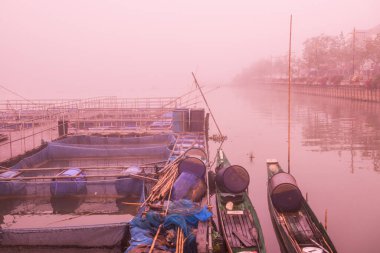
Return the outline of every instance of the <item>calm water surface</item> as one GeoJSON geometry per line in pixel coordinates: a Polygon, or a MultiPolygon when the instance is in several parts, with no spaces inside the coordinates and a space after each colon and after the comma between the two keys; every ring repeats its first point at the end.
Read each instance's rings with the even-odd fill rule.
{"type": "MultiPolygon", "coordinates": [[[[303,194],[308,194],[309,203],[320,221],[324,222],[326,209],[328,232],[338,251],[347,253],[366,252],[378,252],[378,234],[380,234],[380,199],[378,195],[380,188],[380,105],[376,104],[294,94],[292,98],[291,127],[291,173],[295,176],[303,194]]],[[[268,252],[280,252],[270,218],[267,203],[267,184],[266,159],[275,158],[279,161],[283,168],[287,170],[287,92],[279,92],[269,87],[262,91],[255,87],[222,87],[206,95],[222,132],[229,137],[222,147],[232,163],[241,165],[250,171],[251,181],[249,191],[262,225],[268,252]],[[255,159],[249,158],[252,153],[255,159]]],[[[215,127],[211,127],[211,132],[217,133],[215,127]]]]}
{"type": "MultiPolygon", "coordinates": [[[[377,194],[380,190],[380,104],[375,104],[296,94],[292,96],[291,133],[291,173],[295,176],[303,194],[308,194],[309,203],[320,220],[324,221],[326,209],[328,214],[327,225],[329,234],[339,252],[349,253],[366,252],[378,252],[377,242],[380,231],[380,199],[377,194]]],[[[285,170],[287,166],[287,92],[279,92],[274,89],[269,88],[223,86],[205,93],[209,104],[222,131],[228,138],[223,147],[231,163],[243,165],[249,172],[251,177],[249,191],[260,219],[264,234],[268,252],[275,253],[280,252],[269,215],[267,200],[267,176],[265,160],[269,158],[276,158],[285,170]],[[255,156],[251,161],[250,155],[255,156]]],[[[120,249],[94,249],[88,250],[60,249],[55,252],[90,252],[109,253],[120,252],[120,249]]],[[[211,143],[211,155],[215,154],[216,143],[211,143]]],[[[211,124],[211,134],[216,133],[216,128],[211,124]]],[[[34,252],[49,252],[41,249],[34,252]]]]}

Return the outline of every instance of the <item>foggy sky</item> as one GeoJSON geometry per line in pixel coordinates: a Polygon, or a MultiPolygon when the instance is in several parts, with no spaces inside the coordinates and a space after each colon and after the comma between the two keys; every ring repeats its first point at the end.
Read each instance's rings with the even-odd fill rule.
{"type": "MultiPolygon", "coordinates": [[[[222,0],[204,1],[134,1],[67,0],[63,1],[51,0],[31,0],[27,1],[11,0],[0,0],[0,84],[27,98],[71,98],[113,95],[121,97],[177,95],[183,94],[191,88],[192,81],[191,72],[195,72],[202,85],[224,84],[229,82],[233,76],[259,58],[287,54],[289,30],[289,16],[293,13],[293,48],[297,54],[301,54],[302,42],[309,37],[322,34],[333,35],[351,32],[354,27],[358,29],[368,29],[380,24],[379,14],[380,0],[346,1],[342,0],[244,1],[226,1],[222,0]]],[[[0,88],[0,99],[19,98],[0,88]]]]}

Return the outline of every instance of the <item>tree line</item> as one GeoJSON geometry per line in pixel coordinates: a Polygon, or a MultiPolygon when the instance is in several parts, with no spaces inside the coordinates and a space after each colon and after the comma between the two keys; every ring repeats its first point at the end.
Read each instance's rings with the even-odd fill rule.
{"type": "MultiPolygon", "coordinates": [[[[361,85],[380,88],[380,34],[370,36],[361,32],[354,31],[346,36],[342,33],[336,36],[321,35],[307,39],[303,44],[302,56],[298,56],[292,54],[291,61],[292,81],[312,85],[361,85]]],[[[261,80],[280,81],[288,78],[288,54],[283,56],[271,57],[257,61],[237,76],[235,81],[245,82],[255,80],[261,80]]]]}

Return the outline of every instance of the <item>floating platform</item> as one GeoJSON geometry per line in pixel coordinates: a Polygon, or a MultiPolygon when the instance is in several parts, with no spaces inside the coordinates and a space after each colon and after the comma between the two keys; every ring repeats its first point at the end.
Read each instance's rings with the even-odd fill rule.
{"type": "MultiPolygon", "coordinates": [[[[3,123],[7,138],[0,146],[1,154],[0,173],[10,171],[18,171],[17,180],[25,184],[25,191],[21,194],[0,196],[0,250],[21,247],[66,247],[96,248],[101,247],[116,247],[121,249],[128,234],[128,224],[137,213],[137,206],[124,205],[123,202],[138,203],[143,201],[156,181],[156,174],[159,169],[185,153],[188,149],[196,147],[206,149],[207,143],[204,122],[205,113],[197,113],[204,118],[197,117],[191,125],[190,118],[173,118],[178,105],[177,99],[163,98],[143,101],[139,100],[111,100],[73,101],[54,106],[55,118],[42,113],[47,108],[53,108],[52,104],[42,105],[34,109],[30,107],[27,112],[19,113],[20,118],[11,118],[11,112],[2,114],[4,119],[8,119],[10,124],[3,123]],[[143,184],[141,192],[128,195],[120,193],[116,187],[118,181],[125,180],[126,176],[132,177],[143,184]],[[69,194],[52,194],[52,185],[63,187],[69,194]],[[135,175],[126,175],[124,171],[135,166],[139,167],[142,172],[135,175]],[[8,130],[14,121],[18,121],[17,126],[12,131],[8,130]],[[80,175],[70,173],[75,169],[81,171],[80,175]],[[80,184],[71,184],[80,177],[80,184]]],[[[1,178],[0,182],[15,182],[16,179],[1,178]]],[[[185,110],[192,111],[181,106],[181,110],[185,110]]]]}

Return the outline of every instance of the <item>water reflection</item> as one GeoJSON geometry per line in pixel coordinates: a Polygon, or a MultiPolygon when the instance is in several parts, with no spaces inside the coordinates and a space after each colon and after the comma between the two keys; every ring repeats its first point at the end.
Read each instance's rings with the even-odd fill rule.
{"type": "Polygon", "coordinates": [[[302,122],[303,126],[302,137],[303,137],[302,144],[311,150],[318,151],[330,151],[347,152],[351,158],[351,171],[353,172],[357,169],[369,168],[379,173],[380,155],[380,117],[378,117],[380,110],[380,105],[375,103],[361,102],[340,99],[313,97],[308,98],[308,102],[305,107],[305,97],[299,95],[295,95],[295,104],[297,111],[294,120],[302,122]],[[312,103],[313,107],[306,106],[312,103]]]}
{"type": "MultiPolygon", "coordinates": [[[[376,194],[380,189],[379,171],[380,147],[380,105],[378,104],[297,94],[292,94],[291,135],[291,170],[304,194],[308,194],[310,204],[320,221],[325,221],[325,209],[328,214],[328,232],[339,252],[377,252],[377,236],[380,231],[380,222],[376,217],[380,211],[380,200],[376,194]]],[[[223,147],[231,162],[249,169],[251,180],[249,192],[259,216],[262,225],[268,252],[278,253],[280,251],[270,219],[267,200],[267,178],[265,161],[269,158],[276,158],[280,163],[285,165],[287,160],[287,125],[288,121],[287,104],[288,98],[286,90],[279,91],[272,87],[241,87],[234,86],[222,88],[208,95],[209,102],[223,134],[227,134],[228,138],[223,147]]],[[[211,127],[210,135],[216,132],[215,127],[211,127]]],[[[210,144],[212,151],[217,145],[210,144]]]]}
{"type": "Polygon", "coordinates": [[[53,213],[65,214],[74,213],[77,208],[84,202],[85,197],[84,195],[80,196],[76,196],[75,195],[71,196],[67,196],[59,197],[53,196],[50,198],[50,202],[53,209],[53,213]]]}

